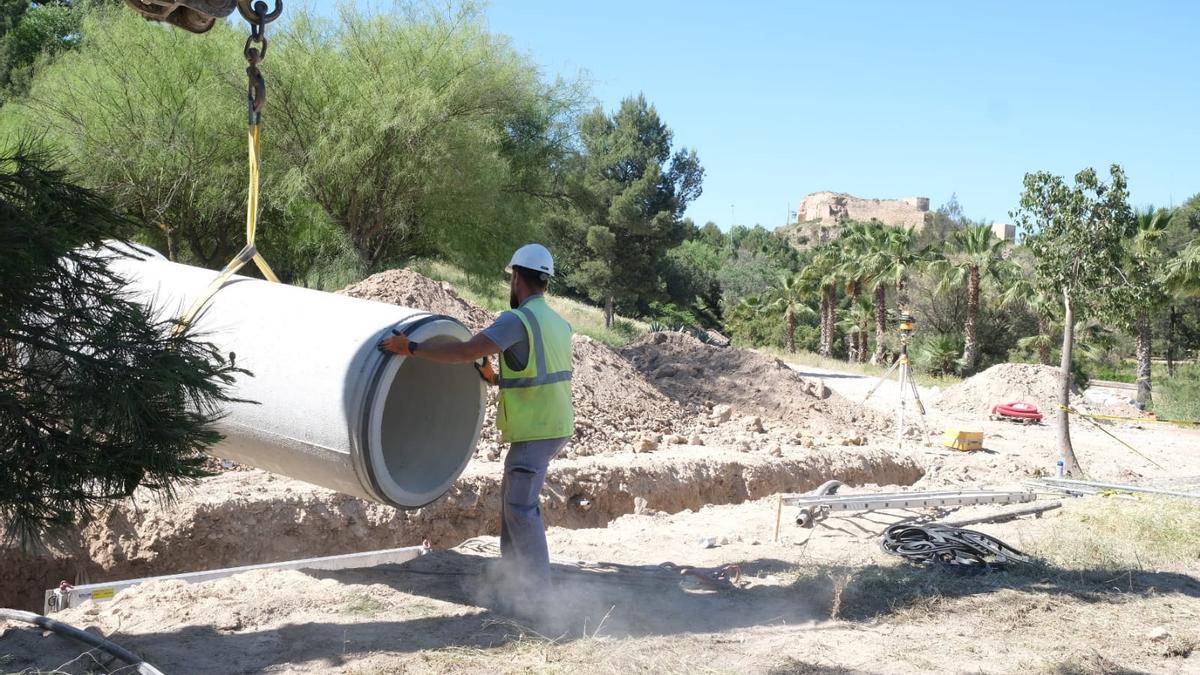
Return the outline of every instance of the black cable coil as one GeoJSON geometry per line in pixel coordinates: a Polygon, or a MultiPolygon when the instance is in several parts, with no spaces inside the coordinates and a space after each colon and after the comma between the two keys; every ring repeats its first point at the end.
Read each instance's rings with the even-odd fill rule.
{"type": "Polygon", "coordinates": [[[922,566],[940,564],[981,571],[999,568],[1010,562],[1028,562],[1027,555],[996,538],[980,532],[933,523],[924,524],[900,523],[887,528],[880,539],[880,546],[884,552],[902,557],[912,563],[922,566]]]}

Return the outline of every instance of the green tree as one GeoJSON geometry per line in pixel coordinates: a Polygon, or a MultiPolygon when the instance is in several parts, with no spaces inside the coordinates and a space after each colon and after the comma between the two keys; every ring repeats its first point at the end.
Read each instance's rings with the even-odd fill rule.
{"type": "MultiPolygon", "coordinates": [[[[841,264],[837,274],[845,281],[847,299],[851,309],[858,305],[860,297],[866,287],[869,274],[863,262],[869,248],[870,234],[871,229],[878,227],[877,223],[863,223],[852,221],[844,224],[837,243],[840,250],[841,264]]],[[[865,362],[868,345],[868,330],[848,331],[847,356],[849,362],[865,362]]]]}
{"type": "Polygon", "coordinates": [[[882,224],[875,222],[858,232],[859,241],[855,248],[854,258],[863,271],[864,280],[872,295],[872,304],[875,320],[875,348],[870,361],[875,364],[882,364],[885,357],[885,336],[887,329],[887,291],[890,281],[888,276],[889,262],[885,252],[888,245],[888,231],[882,224]]]}
{"type": "Polygon", "coordinates": [[[94,193],[69,183],[44,157],[20,147],[0,156],[0,245],[7,254],[0,260],[0,447],[0,516],[6,538],[35,543],[47,528],[68,524],[104,503],[130,496],[140,485],[169,492],[178,481],[204,476],[202,450],[221,438],[212,427],[236,371],[212,344],[196,340],[188,331],[176,335],[174,321],[156,319],[157,309],[129,300],[125,282],[106,266],[104,241],[131,232],[131,224],[94,193]]]}
{"type": "MultiPolygon", "coordinates": [[[[1120,284],[1112,281],[1121,278],[1123,238],[1130,231],[1134,216],[1129,206],[1125,175],[1120,165],[1110,167],[1110,183],[1103,183],[1092,168],[1081,170],[1070,184],[1063,177],[1044,172],[1026,174],[1019,210],[1013,214],[1025,233],[1025,240],[1033,255],[1033,266],[1036,285],[1047,293],[1058,293],[1063,305],[1060,406],[1069,406],[1075,321],[1089,312],[1102,312],[1127,299],[1120,284]]],[[[1069,434],[1069,412],[1061,410],[1058,418],[1060,454],[1067,472],[1073,475],[1082,473],[1069,434]]]]}
{"type": "Polygon", "coordinates": [[[895,287],[898,308],[902,311],[909,307],[909,299],[907,288],[909,277],[920,269],[927,262],[928,250],[917,246],[917,236],[914,228],[882,227],[872,232],[864,259],[864,267],[870,271],[870,277],[875,296],[877,342],[874,361],[881,362],[883,358],[883,342],[882,337],[886,320],[886,286],[895,287]]]}
{"type": "Polygon", "coordinates": [[[860,297],[851,300],[846,308],[841,312],[842,317],[837,326],[849,339],[848,344],[853,346],[849,349],[848,360],[852,362],[864,362],[866,353],[867,337],[871,329],[874,318],[874,310],[871,302],[867,298],[860,297]]]}
{"type": "Polygon", "coordinates": [[[816,294],[819,296],[820,342],[819,352],[822,357],[831,358],[836,335],[836,322],[837,290],[841,282],[841,253],[834,245],[827,245],[814,250],[807,264],[801,269],[799,276],[808,295],[816,294]]]}
{"type": "Polygon", "coordinates": [[[721,313],[721,289],[717,273],[723,262],[723,254],[700,238],[690,238],[668,252],[663,261],[662,275],[668,297],[675,303],[695,309],[700,317],[715,325],[721,313]]]}
{"type": "MultiPolygon", "coordinates": [[[[64,54],[35,78],[27,97],[9,106],[30,132],[45,132],[47,139],[66,152],[69,164],[83,182],[113,200],[118,207],[151,227],[142,236],[173,259],[219,268],[244,245],[246,150],[242,38],[224,21],[203,37],[152,27],[125,7],[95,10],[83,21],[80,47],[64,54]]],[[[269,204],[273,192],[269,182],[264,188],[264,201],[269,204]]],[[[269,157],[272,144],[268,131],[266,146],[269,157]]],[[[264,229],[277,225],[265,218],[264,229]]]]}
{"type": "MultiPolygon", "coordinates": [[[[1168,371],[1170,375],[1174,375],[1177,334],[1183,332],[1185,339],[1188,332],[1187,316],[1179,311],[1179,304],[1190,304],[1194,307],[1200,307],[1196,300],[1200,297],[1200,237],[1185,245],[1166,261],[1163,270],[1163,282],[1170,299],[1166,330],[1168,371]]],[[[1177,224],[1180,220],[1178,212],[1172,222],[1177,224]]],[[[1200,310],[1194,313],[1200,315],[1200,310]]]]}
{"type": "Polygon", "coordinates": [[[760,305],[762,311],[771,312],[777,312],[783,315],[787,349],[791,354],[796,352],[795,332],[798,319],[817,315],[807,304],[808,293],[804,279],[799,275],[782,276],[777,282],[766,294],[760,305]]]}
{"type": "Polygon", "coordinates": [[[931,263],[931,270],[939,280],[939,285],[944,287],[965,288],[967,304],[964,331],[964,347],[961,359],[961,368],[968,373],[973,372],[978,362],[979,354],[978,322],[979,318],[981,290],[985,280],[998,283],[1005,278],[1004,271],[1007,241],[997,238],[989,225],[979,224],[956,230],[949,236],[941,258],[931,263]]]}
{"type": "Polygon", "coordinates": [[[403,5],[397,13],[371,17],[346,7],[332,23],[303,12],[292,15],[289,26],[274,37],[268,59],[271,93],[267,124],[286,172],[284,191],[318,202],[347,237],[368,270],[420,255],[440,255],[473,272],[501,269],[512,249],[534,237],[533,224],[542,218],[544,207],[563,194],[553,183],[570,145],[570,121],[582,93],[571,83],[542,83],[535,64],[511,47],[506,38],[489,32],[481,5],[467,2],[446,7],[403,5]]]}
{"type": "Polygon", "coordinates": [[[1166,305],[1168,299],[1162,269],[1166,256],[1161,246],[1173,215],[1170,210],[1149,208],[1134,213],[1133,230],[1126,239],[1124,267],[1126,290],[1133,302],[1118,309],[1117,321],[1133,332],[1136,340],[1135,355],[1136,364],[1137,402],[1142,408],[1152,402],[1151,362],[1153,343],[1152,314],[1166,305]]]}
{"type": "Polygon", "coordinates": [[[567,280],[594,300],[604,303],[606,323],[611,325],[616,303],[632,306],[658,298],[662,294],[661,263],[668,250],[680,244],[687,235],[690,224],[682,220],[687,204],[700,195],[703,172],[694,149],[672,150],[672,133],[643,95],[625,99],[612,116],[599,107],[581,118],[579,128],[583,152],[576,177],[577,199],[569,214],[556,222],[556,230],[569,249],[574,266],[567,280]]]}

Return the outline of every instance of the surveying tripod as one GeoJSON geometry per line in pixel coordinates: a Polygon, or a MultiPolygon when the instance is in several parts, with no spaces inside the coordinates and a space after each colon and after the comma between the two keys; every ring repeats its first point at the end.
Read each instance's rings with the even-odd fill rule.
{"type": "MultiPolygon", "coordinates": [[[[915,328],[915,318],[906,312],[902,312],[899,317],[899,329],[901,346],[899,356],[871,389],[863,400],[864,404],[894,372],[898,371],[897,379],[899,386],[899,404],[896,411],[896,434],[898,449],[902,449],[905,429],[905,420],[908,394],[911,394],[915,406],[923,421],[926,414],[925,408],[920,399],[917,385],[914,379],[908,351],[908,347],[915,328]]],[[[922,420],[921,427],[928,441],[928,430],[922,420]]]]}

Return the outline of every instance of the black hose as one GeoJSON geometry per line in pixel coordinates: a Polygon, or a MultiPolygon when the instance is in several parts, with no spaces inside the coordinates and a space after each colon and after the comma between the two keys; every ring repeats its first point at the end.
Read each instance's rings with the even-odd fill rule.
{"type": "Polygon", "coordinates": [[[4,608],[0,608],[0,619],[24,622],[73,638],[99,649],[136,667],[137,671],[140,675],[164,675],[157,668],[145,662],[135,654],[118,645],[93,634],[50,618],[30,612],[4,608]]]}
{"type": "Polygon", "coordinates": [[[1029,562],[1026,554],[989,535],[975,531],[934,523],[922,524],[901,523],[888,527],[881,537],[880,546],[884,552],[902,557],[909,562],[923,566],[939,564],[970,571],[983,571],[1001,568],[1009,562],[1029,562]]]}

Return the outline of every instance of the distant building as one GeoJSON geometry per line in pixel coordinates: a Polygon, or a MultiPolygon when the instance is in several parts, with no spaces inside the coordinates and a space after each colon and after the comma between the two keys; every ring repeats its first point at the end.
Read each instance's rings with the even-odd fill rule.
{"type": "Polygon", "coordinates": [[[926,197],[913,197],[898,199],[863,199],[845,193],[825,192],[814,192],[804,197],[797,210],[797,223],[819,223],[823,225],[835,225],[848,220],[867,222],[874,219],[888,225],[916,228],[919,232],[924,227],[929,216],[930,200],[926,197]]]}
{"type": "Polygon", "coordinates": [[[1014,224],[1004,223],[996,223],[992,225],[992,230],[996,237],[1011,243],[1016,243],[1016,227],[1014,224]]]}

